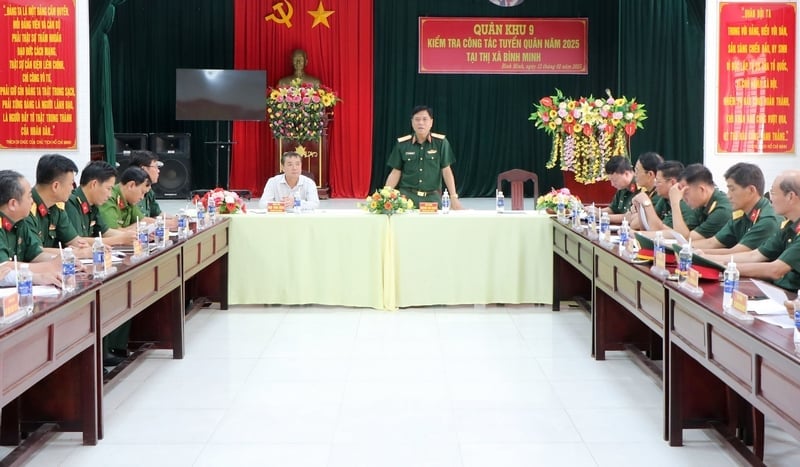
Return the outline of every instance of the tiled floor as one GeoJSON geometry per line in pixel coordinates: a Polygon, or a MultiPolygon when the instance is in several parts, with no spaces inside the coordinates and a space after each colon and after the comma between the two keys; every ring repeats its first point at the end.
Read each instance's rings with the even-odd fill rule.
{"type": "MultiPolygon", "coordinates": [[[[685,466],[736,466],[737,460],[702,430],[686,430],[686,446],[672,449],[662,438],[662,391],[622,354],[611,352],[607,361],[595,361],[589,356],[590,320],[580,311],[551,312],[548,307],[515,306],[413,309],[396,312],[312,307],[237,307],[227,311],[204,309],[186,323],[186,359],[172,360],[168,351],[154,351],[137,360],[105,397],[105,437],[96,447],[81,446],[79,434],[58,434],[28,462],[27,466],[317,466],[321,467],[396,466],[685,466]]],[[[799,443],[770,427],[767,444],[769,465],[800,465],[799,443]]]]}

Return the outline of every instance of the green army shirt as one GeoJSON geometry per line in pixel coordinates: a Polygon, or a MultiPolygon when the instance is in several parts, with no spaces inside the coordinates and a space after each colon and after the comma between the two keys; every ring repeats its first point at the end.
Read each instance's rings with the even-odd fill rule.
{"type": "MultiPolygon", "coordinates": [[[[656,213],[663,223],[669,227],[673,227],[673,217],[671,209],[671,204],[668,198],[659,197],[658,201],[653,203],[656,213]]],[[[699,223],[696,218],[695,213],[682,199],[680,202],[681,211],[685,223],[690,230],[694,229],[699,223]]]]}
{"type": "Polygon", "coordinates": [[[0,220],[1,224],[0,233],[0,262],[12,260],[16,254],[18,262],[31,262],[42,253],[42,248],[41,243],[36,233],[32,230],[31,225],[26,218],[14,223],[0,211],[0,220]]]}
{"type": "Polygon", "coordinates": [[[721,230],[732,216],[732,210],[730,202],[725,193],[721,192],[719,189],[715,189],[706,205],[693,210],[698,220],[697,226],[691,230],[698,233],[704,238],[708,238],[721,230]]]}
{"type": "Polygon", "coordinates": [[[26,219],[34,233],[38,236],[42,247],[47,248],[57,248],[60,241],[65,247],[69,242],[75,239],[78,235],[69,220],[64,209],[64,203],[56,203],[49,208],[46,207],[41,197],[35,188],[32,188],[33,203],[30,215],[26,219]]]}
{"type": "Polygon", "coordinates": [[[146,217],[150,217],[154,218],[160,215],[162,211],[159,205],[156,200],[155,193],[152,189],[146,193],[141,201],[137,205],[140,210],[146,217]]]}
{"type": "Polygon", "coordinates": [[[121,185],[117,184],[113,187],[111,196],[99,209],[100,216],[105,225],[111,228],[123,228],[136,223],[137,219],[142,219],[145,217],[136,204],[129,204],[121,192],[121,185]]]}
{"type": "Polygon", "coordinates": [[[100,233],[104,233],[109,229],[99,214],[98,206],[90,205],[81,187],[76,187],[65,206],[66,215],[80,236],[87,237],[97,237],[100,233]]]}
{"type": "Polygon", "coordinates": [[[773,281],[775,285],[793,291],[800,289],[800,219],[794,221],[786,220],[780,231],[776,232],[765,244],[757,249],[769,262],[778,259],[789,265],[792,269],[781,278],[773,281]]]}
{"type": "Polygon", "coordinates": [[[386,164],[393,169],[401,170],[402,174],[397,188],[402,191],[415,192],[434,192],[442,189],[442,170],[455,162],[453,152],[445,136],[437,133],[430,133],[427,139],[421,142],[417,141],[415,135],[408,135],[398,138],[396,146],[391,152],[386,164]]]}
{"type": "Polygon", "coordinates": [[[612,213],[617,214],[624,214],[628,212],[634,197],[640,191],[635,182],[631,183],[628,187],[618,190],[614,195],[609,206],[612,213]]]}
{"type": "Polygon", "coordinates": [[[732,217],[721,230],[714,237],[728,249],[740,243],[751,250],[756,248],[780,230],[780,218],[774,211],[768,199],[762,197],[749,213],[739,210],[733,212],[732,217]]]}

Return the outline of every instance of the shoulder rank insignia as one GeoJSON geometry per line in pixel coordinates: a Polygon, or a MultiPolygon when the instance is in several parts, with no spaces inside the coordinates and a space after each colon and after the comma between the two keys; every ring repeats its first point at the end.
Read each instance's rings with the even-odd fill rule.
{"type": "Polygon", "coordinates": [[[83,214],[88,214],[90,210],[89,211],[89,207],[88,202],[84,201],[81,204],[81,209],[83,214]]]}
{"type": "Polygon", "coordinates": [[[732,219],[735,220],[742,218],[744,215],[744,211],[740,209],[732,212],[732,219]]]}
{"type": "Polygon", "coordinates": [[[13,227],[13,225],[10,220],[4,217],[2,219],[2,228],[7,231],[11,231],[11,230],[13,227]]]}
{"type": "Polygon", "coordinates": [[[714,201],[709,208],[708,211],[709,215],[716,207],[718,202],[714,201]]]}
{"type": "Polygon", "coordinates": [[[444,134],[436,133],[431,132],[431,136],[438,139],[444,139],[445,137],[445,135],[444,134]]]}
{"type": "Polygon", "coordinates": [[[65,203],[63,202],[58,202],[54,204],[58,209],[63,210],[61,211],[65,210],[65,203]]]}
{"type": "Polygon", "coordinates": [[[791,221],[788,219],[784,219],[780,227],[782,231],[791,221]]]}
{"type": "Polygon", "coordinates": [[[37,203],[34,202],[31,206],[30,213],[33,216],[35,216],[37,212],[37,203]]]}
{"type": "Polygon", "coordinates": [[[43,204],[39,204],[41,205],[38,205],[38,212],[41,217],[47,216],[48,212],[48,211],[47,207],[43,204]]]}
{"type": "Polygon", "coordinates": [[[397,138],[397,141],[400,142],[404,142],[410,140],[412,137],[412,135],[405,135],[405,136],[397,138]]]}
{"type": "Polygon", "coordinates": [[[750,214],[750,220],[752,223],[756,223],[756,222],[759,217],[760,213],[760,209],[754,209],[750,214]]]}
{"type": "Polygon", "coordinates": [[[120,209],[124,209],[126,206],[125,201],[121,195],[117,196],[117,204],[120,209]]]}

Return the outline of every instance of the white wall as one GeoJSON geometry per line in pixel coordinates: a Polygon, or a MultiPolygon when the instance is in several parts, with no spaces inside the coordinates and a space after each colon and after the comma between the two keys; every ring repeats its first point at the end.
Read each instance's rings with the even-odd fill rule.
{"type": "MultiPolygon", "coordinates": [[[[724,172],[732,165],[739,162],[747,162],[754,163],[760,166],[765,176],[766,188],[769,188],[776,176],[782,171],[789,168],[800,168],[800,160],[797,156],[796,152],[791,154],[755,153],[739,154],[717,153],[718,77],[718,49],[720,0],[713,0],[706,3],[705,55],[704,142],[704,163],[711,171],[718,186],[725,190],[724,172]]],[[[793,101],[794,117],[795,152],[800,138],[798,131],[798,123],[800,119],[800,107],[793,101]]],[[[795,41],[796,63],[800,63],[797,59],[798,52],[797,41],[797,31],[795,31],[795,41]]],[[[756,3],[761,0],[749,0],[749,3],[756,3]]],[[[796,70],[791,70],[794,74],[797,81],[797,74],[796,70]]],[[[796,92],[795,101],[800,96],[796,92]]],[[[732,3],[726,0],[725,3],[732,3]]]]}
{"type": "Polygon", "coordinates": [[[73,150],[55,149],[28,149],[24,150],[14,149],[6,149],[0,150],[0,168],[5,169],[11,169],[20,172],[33,184],[35,180],[35,170],[38,159],[41,155],[49,153],[57,153],[73,159],[80,170],[90,161],[90,73],[89,20],[88,1],[75,1],[77,87],[76,91],[77,131],[77,149],[73,150]]]}

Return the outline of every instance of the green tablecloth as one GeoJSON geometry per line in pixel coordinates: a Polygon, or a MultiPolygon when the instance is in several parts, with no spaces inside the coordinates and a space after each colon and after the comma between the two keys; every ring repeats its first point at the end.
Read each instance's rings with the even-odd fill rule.
{"type": "Polygon", "coordinates": [[[487,211],[459,211],[446,216],[409,213],[390,217],[357,211],[342,210],[301,214],[264,214],[231,216],[229,259],[229,303],[234,304],[311,304],[388,309],[403,307],[433,305],[507,303],[550,303],[552,292],[552,231],[548,217],[533,213],[500,215],[487,211]]]}

